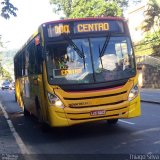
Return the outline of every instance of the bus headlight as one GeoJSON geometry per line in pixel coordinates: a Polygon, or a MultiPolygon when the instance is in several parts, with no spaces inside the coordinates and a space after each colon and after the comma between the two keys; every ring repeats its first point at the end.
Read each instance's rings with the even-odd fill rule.
{"type": "Polygon", "coordinates": [[[138,96],[139,91],[138,84],[136,84],[130,91],[128,98],[129,101],[131,101],[136,97],[138,96]]]}
{"type": "Polygon", "coordinates": [[[48,93],[48,98],[49,102],[57,107],[62,108],[64,108],[64,106],[61,100],[54,94],[48,93]]]}

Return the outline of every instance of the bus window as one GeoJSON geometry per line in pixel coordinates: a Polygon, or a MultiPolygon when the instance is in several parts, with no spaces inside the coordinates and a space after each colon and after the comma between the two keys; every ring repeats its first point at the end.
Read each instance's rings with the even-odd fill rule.
{"type": "Polygon", "coordinates": [[[50,44],[47,46],[47,50],[49,54],[47,60],[48,77],[50,77],[50,81],[54,79],[54,83],[60,83],[65,84],[72,83],[70,84],[79,83],[88,83],[93,82],[93,71],[91,65],[91,60],[89,46],[88,40],[82,39],[75,39],[77,40],[73,40],[73,41],[81,52],[84,52],[84,58],[80,57],[80,56],[77,52],[73,47],[73,46],[66,42],[54,44],[50,44]]]}
{"type": "Polygon", "coordinates": [[[92,49],[94,61],[94,66],[96,81],[101,82],[115,80],[126,78],[127,78],[134,75],[135,73],[135,69],[134,60],[132,54],[131,46],[130,41],[127,37],[110,37],[108,44],[105,49],[103,55],[99,55],[101,54],[100,50],[101,51],[105,42],[105,38],[94,38],[91,40],[92,46],[95,46],[92,49]],[[130,58],[130,62],[129,60],[130,58]]]}

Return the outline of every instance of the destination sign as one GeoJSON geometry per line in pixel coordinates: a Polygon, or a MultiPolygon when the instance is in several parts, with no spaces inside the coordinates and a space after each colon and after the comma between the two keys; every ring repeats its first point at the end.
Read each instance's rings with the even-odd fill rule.
{"type": "Polygon", "coordinates": [[[88,32],[103,31],[108,31],[109,29],[109,24],[107,23],[89,23],[83,24],[79,23],[81,24],[76,24],[75,29],[75,31],[76,33],[81,32],[88,32]]]}
{"type": "Polygon", "coordinates": [[[47,27],[48,33],[48,37],[56,37],[61,35],[62,34],[77,34],[84,33],[101,32],[105,32],[109,31],[112,32],[116,32],[123,33],[124,31],[123,23],[120,21],[115,21],[111,20],[113,21],[78,21],[71,23],[65,24],[61,23],[55,24],[53,23],[48,25],[48,29],[47,27]]]}
{"type": "Polygon", "coordinates": [[[74,75],[82,73],[82,69],[81,68],[77,68],[75,69],[55,69],[53,74],[54,74],[55,77],[59,77],[69,75],[74,75]]]}

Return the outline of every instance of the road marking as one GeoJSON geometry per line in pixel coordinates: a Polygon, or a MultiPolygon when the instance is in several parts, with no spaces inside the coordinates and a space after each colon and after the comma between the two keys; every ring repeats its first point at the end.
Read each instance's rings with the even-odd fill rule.
{"type": "Polygon", "coordinates": [[[124,120],[118,120],[121,122],[133,125],[135,125],[135,123],[126,121],[124,120]]]}
{"type": "Polygon", "coordinates": [[[5,118],[6,118],[7,122],[12,133],[20,149],[22,154],[30,154],[30,153],[26,147],[18,133],[16,131],[13,125],[13,124],[9,118],[8,114],[7,113],[1,103],[0,102],[0,107],[3,113],[5,118]]]}
{"type": "Polygon", "coordinates": [[[151,132],[149,133],[154,132],[160,132],[160,127],[155,127],[157,128],[151,128],[143,130],[137,131],[132,133],[132,135],[135,135],[147,133],[151,132]]]}

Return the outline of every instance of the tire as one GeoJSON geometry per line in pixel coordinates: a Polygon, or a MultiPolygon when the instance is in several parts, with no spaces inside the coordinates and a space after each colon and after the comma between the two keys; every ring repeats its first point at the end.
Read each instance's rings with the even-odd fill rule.
{"type": "Polygon", "coordinates": [[[43,120],[41,111],[41,107],[40,107],[38,99],[36,97],[35,102],[36,106],[37,116],[38,122],[43,123],[43,120]]]}
{"type": "Polygon", "coordinates": [[[25,117],[29,117],[30,116],[30,112],[27,110],[26,109],[24,105],[24,112],[23,112],[25,117]]]}
{"type": "Polygon", "coordinates": [[[118,120],[119,119],[111,119],[107,120],[107,122],[109,125],[113,125],[117,124],[118,120]]]}

